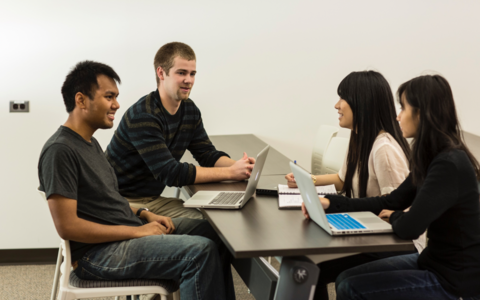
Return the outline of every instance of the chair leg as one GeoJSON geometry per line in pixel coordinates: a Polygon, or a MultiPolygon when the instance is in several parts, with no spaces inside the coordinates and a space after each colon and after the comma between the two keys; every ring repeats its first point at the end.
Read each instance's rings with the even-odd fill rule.
{"type": "Polygon", "coordinates": [[[177,187],[175,191],[175,198],[180,199],[181,188],[179,187],[177,187]]]}
{"type": "Polygon", "coordinates": [[[62,263],[63,258],[62,253],[62,246],[60,243],[57,259],[54,278],[50,300],[55,300],[57,294],[59,282],[60,275],[61,277],[60,267],[62,263]]]}

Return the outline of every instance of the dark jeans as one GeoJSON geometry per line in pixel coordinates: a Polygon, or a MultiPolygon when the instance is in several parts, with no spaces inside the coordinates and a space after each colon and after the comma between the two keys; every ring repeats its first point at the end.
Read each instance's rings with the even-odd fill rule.
{"type": "Polygon", "coordinates": [[[368,253],[363,253],[331,260],[323,262],[317,265],[320,270],[319,278],[315,292],[314,300],[329,300],[327,286],[330,283],[335,282],[339,274],[348,269],[367,263],[381,259],[394,256],[416,253],[416,251],[402,251],[398,252],[390,252],[368,253]]]}
{"type": "MultiPolygon", "coordinates": [[[[418,254],[413,254],[391,257],[358,266],[341,273],[336,280],[337,300],[350,299],[364,299],[378,300],[382,299],[437,300],[447,299],[446,300],[462,299],[444,290],[433,273],[426,270],[419,270],[417,262],[418,258],[418,254]]],[[[462,300],[472,299],[480,299],[477,297],[469,297],[462,300]]]]}
{"type": "Polygon", "coordinates": [[[178,218],[173,220],[176,229],[175,234],[151,236],[117,242],[101,244],[88,251],[78,263],[75,273],[79,278],[94,280],[116,280],[137,278],[154,279],[169,279],[177,281],[180,286],[180,292],[183,299],[235,299],[235,295],[230,265],[232,258],[230,254],[208,222],[204,220],[199,220],[178,218]]]}

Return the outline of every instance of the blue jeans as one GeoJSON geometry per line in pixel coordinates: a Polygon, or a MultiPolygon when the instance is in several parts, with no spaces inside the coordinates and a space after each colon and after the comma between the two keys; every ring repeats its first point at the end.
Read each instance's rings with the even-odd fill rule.
{"type": "Polygon", "coordinates": [[[233,283],[230,264],[232,259],[231,255],[223,244],[214,230],[206,220],[201,220],[177,218],[172,220],[176,229],[174,234],[151,236],[123,241],[100,244],[88,251],[79,261],[75,273],[79,278],[89,280],[117,280],[137,278],[154,279],[169,279],[177,281],[180,286],[181,297],[185,299],[235,299],[233,283]]]}
{"type": "MultiPolygon", "coordinates": [[[[444,290],[433,273],[426,270],[420,270],[417,263],[419,254],[415,253],[387,258],[358,266],[343,272],[338,276],[336,282],[337,300],[350,299],[417,299],[421,300],[430,299],[434,300],[449,299],[463,299],[444,290]]],[[[462,300],[473,299],[480,299],[477,297],[469,297],[462,300]]]]}
{"type": "Polygon", "coordinates": [[[335,281],[338,276],[344,271],[357,266],[385,258],[389,257],[415,253],[414,251],[403,251],[399,252],[389,252],[367,253],[362,253],[355,255],[344,257],[322,262],[318,265],[320,272],[313,300],[328,300],[329,298],[327,287],[328,284],[335,281]]]}

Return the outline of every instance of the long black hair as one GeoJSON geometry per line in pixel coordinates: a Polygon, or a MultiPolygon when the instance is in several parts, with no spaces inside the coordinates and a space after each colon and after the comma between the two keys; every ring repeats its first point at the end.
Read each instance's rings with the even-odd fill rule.
{"type": "Polygon", "coordinates": [[[352,182],[355,172],[358,171],[359,184],[358,189],[358,197],[366,197],[368,178],[369,178],[368,163],[369,156],[374,142],[378,135],[382,130],[390,134],[399,144],[408,160],[410,156],[410,149],[408,143],[403,137],[398,123],[396,120],[396,114],[393,94],[389,85],[385,78],[380,73],[373,71],[362,71],[360,72],[353,72],[343,79],[339,85],[337,92],[341,99],[345,100],[349,105],[353,113],[353,128],[351,132],[347,158],[347,168],[344,185],[342,191],[348,197],[352,196],[353,183],[352,182]]]}
{"type": "Polygon", "coordinates": [[[412,117],[419,120],[417,129],[412,146],[412,155],[410,161],[410,169],[412,176],[413,183],[416,185],[421,185],[426,177],[428,167],[432,161],[439,153],[449,149],[459,149],[464,151],[467,155],[473,166],[478,178],[480,179],[480,167],[478,162],[465,145],[463,135],[459,124],[454,102],[453,94],[450,86],[447,80],[439,75],[425,75],[410,80],[402,84],[398,89],[398,100],[403,108],[405,100],[412,108],[412,117]]]}

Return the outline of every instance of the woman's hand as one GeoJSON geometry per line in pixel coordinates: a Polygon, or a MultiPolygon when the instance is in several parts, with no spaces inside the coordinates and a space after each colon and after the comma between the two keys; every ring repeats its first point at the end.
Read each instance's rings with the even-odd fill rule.
{"type": "Polygon", "coordinates": [[[328,209],[330,205],[330,200],[327,198],[323,198],[319,197],[319,199],[321,203],[324,210],[328,209]]]}
{"type": "Polygon", "coordinates": [[[379,217],[383,220],[389,223],[391,222],[389,221],[391,214],[395,211],[389,210],[387,210],[385,209],[380,212],[379,217]]]}
{"type": "MultiPolygon", "coordinates": [[[[319,196],[319,201],[320,201],[324,210],[328,209],[328,208],[330,205],[330,200],[327,198],[320,198],[319,196]]],[[[302,203],[302,212],[306,219],[310,219],[308,212],[304,203],[302,203]]]]}
{"type": "Polygon", "coordinates": [[[287,184],[289,188],[297,188],[297,186],[293,173],[290,173],[286,175],[285,178],[287,180],[287,184]]]}
{"type": "Polygon", "coordinates": [[[307,210],[304,203],[302,203],[301,210],[302,208],[302,212],[306,219],[309,220],[310,218],[307,210]]]}

